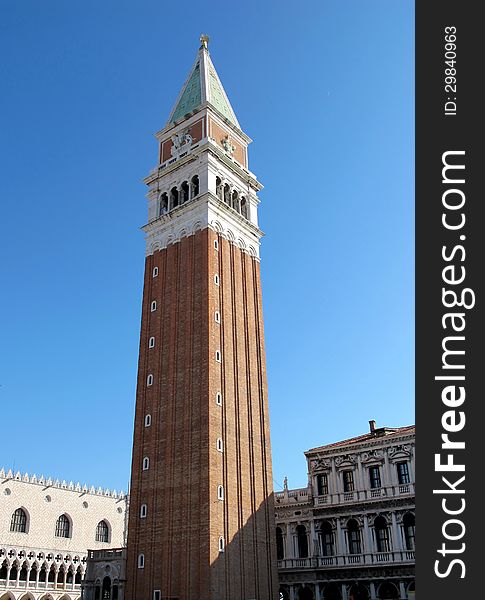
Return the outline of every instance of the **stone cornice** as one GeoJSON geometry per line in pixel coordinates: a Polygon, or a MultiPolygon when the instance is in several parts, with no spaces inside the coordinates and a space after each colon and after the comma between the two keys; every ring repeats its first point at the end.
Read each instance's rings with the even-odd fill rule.
{"type": "Polygon", "coordinates": [[[389,447],[400,442],[406,441],[414,443],[415,437],[415,433],[407,433],[402,435],[396,434],[373,438],[359,442],[349,442],[349,444],[344,444],[326,449],[322,448],[318,448],[306,451],[304,454],[307,458],[312,458],[335,456],[343,454],[348,454],[350,450],[354,453],[367,450],[369,448],[382,448],[389,447]]]}

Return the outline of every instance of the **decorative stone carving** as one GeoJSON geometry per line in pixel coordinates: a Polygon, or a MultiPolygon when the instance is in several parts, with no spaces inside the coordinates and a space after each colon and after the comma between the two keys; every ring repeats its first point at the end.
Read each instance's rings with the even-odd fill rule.
{"type": "Polygon", "coordinates": [[[234,152],[235,152],[236,148],[232,143],[232,138],[228,135],[221,140],[221,143],[225,151],[228,155],[233,156],[234,152]]]}
{"type": "Polygon", "coordinates": [[[331,467],[331,461],[327,459],[315,459],[317,460],[312,460],[310,463],[311,472],[319,471],[324,470],[329,470],[331,467]]]}
{"type": "Polygon", "coordinates": [[[192,144],[193,140],[192,136],[188,132],[187,130],[180,133],[172,135],[171,138],[172,143],[171,152],[172,157],[179,158],[180,154],[189,150],[192,144]]]}
{"type": "Polygon", "coordinates": [[[401,444],[399,445],[391,446],[388,451],[389,457],[392,458],[396,458],[399,456],[411,457],[412,446],[408,444],[401,444]]]}
{"type": "Polygon", "coordinates": [[[361,458],[363,463],[372,462],[383,462],[384,460],[384,453],[382,449],[376,449],[366,452],[362,453],[361,458]]]}
{"type": "Polygon", "coordinates": [[[338,467],[344,464],[355,464],[357,456],[356,454],[346,454],[348,455],[343,455],[336,457],[335,462],[336,466],[338,467]]]}

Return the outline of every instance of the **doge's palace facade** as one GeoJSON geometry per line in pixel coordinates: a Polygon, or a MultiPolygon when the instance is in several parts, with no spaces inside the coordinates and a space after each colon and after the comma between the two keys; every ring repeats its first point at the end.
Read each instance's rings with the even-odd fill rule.
{"type": "Polygon", "coordinates": [[[0,600],[79,600],[81,593],[81,582],[84,576],[88,549],[101,550],[124,544],[127,497],[122,493],[31,475],[0,469],[0,600]]]}

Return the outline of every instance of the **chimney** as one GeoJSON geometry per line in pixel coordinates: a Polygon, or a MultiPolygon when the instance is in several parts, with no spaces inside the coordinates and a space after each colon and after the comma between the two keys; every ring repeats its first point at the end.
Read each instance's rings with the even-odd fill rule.
{"type": "Polygon", "coordinates": [[[370,433],[373,434],[375,432],[376,428],[376,421],[374,420],[369,420],[370,433]]]}

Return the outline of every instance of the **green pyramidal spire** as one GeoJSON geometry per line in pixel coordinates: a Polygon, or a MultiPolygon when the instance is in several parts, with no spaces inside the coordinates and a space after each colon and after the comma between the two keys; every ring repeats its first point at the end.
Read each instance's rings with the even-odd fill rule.
{"type": "Polygon", "coordinates": [[[208,36],[201,35],[201,44],[197,57],[167,122],[167,127],[181,120],[187,115],[207,104],[213,107],[224,117],[240,129],[237,119],[210,57],[208,50],[208,36]]]}

